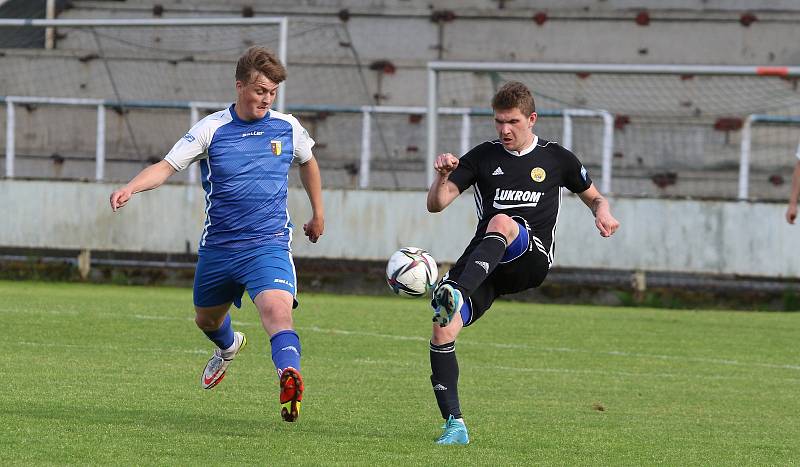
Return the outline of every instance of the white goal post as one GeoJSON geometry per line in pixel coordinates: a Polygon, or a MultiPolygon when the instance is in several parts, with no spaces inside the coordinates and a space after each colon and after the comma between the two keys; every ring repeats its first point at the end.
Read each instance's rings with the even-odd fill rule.
{"type": "Polygon", "coordinates": [[[753,126],[759,123],[768,124],[791,125],[796,126],[800,125],[800,116],[781,116],[771,115],[751,114],[745,119],[742,131],[739,176],[738,199],[743,200],[749,199],[749,170],[752,151],[752,143],[753,126]]]}

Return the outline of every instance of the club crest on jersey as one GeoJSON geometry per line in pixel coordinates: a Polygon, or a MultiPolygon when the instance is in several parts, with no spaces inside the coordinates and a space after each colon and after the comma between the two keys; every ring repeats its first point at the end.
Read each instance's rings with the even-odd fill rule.
{"type": "Polygon", "coordinates": [[[281,155],[282,149],[282,145],[280,140],[273,140],[270,142],[273,155],[277,156],[281,155]]]}
{"type": "Polygon", "coordinates": [[[531,178],[536,182],[540,182],[544,181],[546,177],[546,173],[545,170],[540,167],[537,167],[531,170],[531,178]]]}

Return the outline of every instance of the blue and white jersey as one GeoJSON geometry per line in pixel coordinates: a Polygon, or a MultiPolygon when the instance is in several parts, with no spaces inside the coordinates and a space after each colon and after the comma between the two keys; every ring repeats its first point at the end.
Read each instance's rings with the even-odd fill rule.
{"type": "Polygon", "coordinates": [[[311,159],[314,141],[294,116],[270,110],[264,118],[250,122],[239,119],[232,105],[226,109],[207,116],[192,127],[188,133],[175,144],[165,159],[175,170],[182,171],[194,161],[201,161],[202,186],[206,193],[206,219],[199,247],[240,248],[261,245],[290,246],[292,226],[287,209],[287,189],[289,168],[295,157],[301,164],[311,159]]]}

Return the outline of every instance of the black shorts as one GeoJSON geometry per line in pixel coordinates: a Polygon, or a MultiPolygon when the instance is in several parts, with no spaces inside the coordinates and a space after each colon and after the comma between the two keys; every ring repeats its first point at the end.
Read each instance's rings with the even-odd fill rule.
{"type": "MultiPolygon", "coordinates": [[[[520,256],[506,263],[499,264],[486,279],[469,297],[472,313],[469,322],[463,325],[468,326],[478,320],[491,306],[495,299],[503,295],[507,295],[538,287],[543,283],[550,268],[549,258],[534,246],[533,233],[529,230],[529,244],[527,250],[520,256]]],[[[460,275],[463,271],[472,252],[483,239],[482,235],[473,239],[457,261],[450,269],[442,282],[452,281],[457,282],[460,275]]]]}

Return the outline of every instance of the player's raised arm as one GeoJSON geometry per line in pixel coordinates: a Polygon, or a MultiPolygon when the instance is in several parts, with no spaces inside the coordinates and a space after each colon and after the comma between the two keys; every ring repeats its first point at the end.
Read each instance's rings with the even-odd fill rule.
{"type": "Polygon", "coordinates": [[[136,193],[153,189],[163,184],[176,171],[167,161],[163,160],[155,164],[149,166],[144,169],[129,182],[124,186],[114,191],[110,196],[110,204],[113,211],[116,211],[127,203],[131,196],[136,193]]]}
{"type": "Polygon", "coordinates": [[[459,166],[459,159],[450,153],[446,153],[438,155],[434,162],[434,168],[436,172],[436,176],[429,190],[427,198],[427,208],[429,212],[439,212],[446,208],[460,193],[459,189],[453,182],[449,181],[449,174],[459,166]]]}
{"type": "Polygon", "coordinates": [[[324,232],[324,211],[321,186],[321,177],[319,168],[315,158],[313,156],[305,162],[300,164],[299,170],[301,181],[309,198],[312,209],[312,217],[303,227],[304,233],[312,243],[316,243],[319,238],[324,232]]]}
{"type": "Polygon", "coordinates": [[[613,216],[610,211],[610,206],[608,202],[600,193],[593,184],[588,189],[578,194],[580,198],[590,209],[595,217],[595,223],[600,233],[604,237],[610,237],[619,228],[620,224],[613,216]]]}

